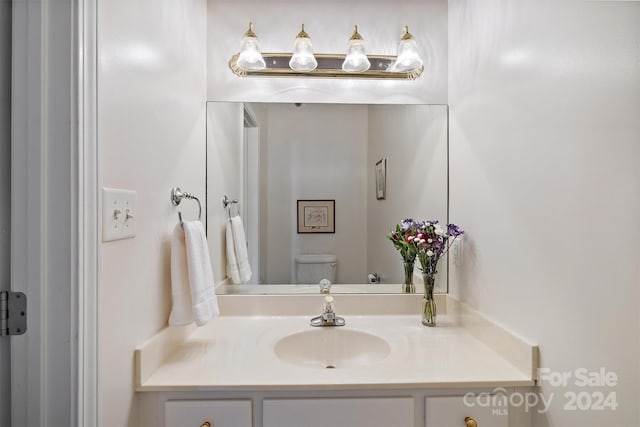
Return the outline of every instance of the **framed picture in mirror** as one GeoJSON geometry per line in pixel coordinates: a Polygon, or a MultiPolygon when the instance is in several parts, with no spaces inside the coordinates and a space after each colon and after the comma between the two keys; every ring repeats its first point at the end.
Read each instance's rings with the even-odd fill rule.
{"type": "Polygon", "coordinates": [[[387,159],[383,158],[377,162],[375,167],[376,189],[376,200],[382,200],[386,199],[386,167],[387,159]]]}
{"type": "Polygon", "coordinates": [[[335,233],[335,200],[297,200],[297,233],[335,233]]]}

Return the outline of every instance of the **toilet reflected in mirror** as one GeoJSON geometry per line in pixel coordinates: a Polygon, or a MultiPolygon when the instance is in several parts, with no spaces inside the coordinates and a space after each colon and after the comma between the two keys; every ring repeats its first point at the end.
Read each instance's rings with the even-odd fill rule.
{"type": "Polygon", "coordinates": [[[295,257],[296,279],[296,284],[317,284],[324,279],[328,279],[332,284],[336,281],[337,258],[335,255],[329,254],[306,254],[304,255],[298,255],[295,257]]]}

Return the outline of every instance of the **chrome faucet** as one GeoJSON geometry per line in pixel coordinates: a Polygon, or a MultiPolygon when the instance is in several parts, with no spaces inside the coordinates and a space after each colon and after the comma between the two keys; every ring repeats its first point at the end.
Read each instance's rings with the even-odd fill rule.
{"type": "Polygon", "coordinates": [[[333,305],[332,304],[334,299],[330,292],[331,282],[326,279],[320,280],[320,292],[327,295],[324,296],[324,305],[322,314],[311,319],[311,326],[317,327],[338,326],[344,326],[346,323],[345,319],[336,315],[333,309],[333,305]]]}

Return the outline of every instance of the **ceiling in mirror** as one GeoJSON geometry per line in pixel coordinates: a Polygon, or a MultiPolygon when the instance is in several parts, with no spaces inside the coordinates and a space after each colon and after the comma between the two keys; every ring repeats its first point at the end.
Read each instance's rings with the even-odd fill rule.
{"type": "MultiPolygon", "coordinates": [[[[386,236],[404,218],[447,220],[448,190],[448,152],[447,107],[442,105],[395,105],[226,103],[210,102],[207,107],[207,231],[216,282],[226,283],[217,289],[219,293],[276,293],[319,292],[319,278],[333,276],[332,292],[401,293],[404,275],[402,259],[386,236]],[[223,195],[238,200],[237,210],[244,224],[251,277],[245,284],[231,284],[227,277],[226,226],[228,215],[221,202],[223,195]]],[[[444,259],[435,289],[442,292],[447,290],[446,263],[444,259]]]]}

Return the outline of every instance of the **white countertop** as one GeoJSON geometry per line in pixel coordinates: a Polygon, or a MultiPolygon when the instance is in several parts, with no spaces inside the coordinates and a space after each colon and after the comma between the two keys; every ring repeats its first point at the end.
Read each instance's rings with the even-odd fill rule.
{"type": "MultiPolygon", "coordinates": [[[[446,304],[440,303],[439,307],[449,307],[448,313],[438,315],[436,328],[423,327],[418,314],[397,313],[381,315],[356,313],[354,299],[347,301],[341,296],[346,312],[336,311],[348,321],[343,328],[371,333],[387,341],[391,348],[390,356],[372,365],[346,368],[326,369],[299,366],[282,360],[275,354],[274,347],[278,340],[293,333],[313,329],[308,323],[314,312],[309,315],[224,315],[213,319],[204,327],[166,328],[136,351],[137,391],[204,390],[293,390],[411,388],[483,387],[529,386],[534,384],[537,349],[484,320],[479,321],[456,302],[454,311],[449,297],[446,304]]],[[[221,310],[235,313],[239,301],[251,307],[256,297],[245,296],[240,300],[221,301],[221,310]]],[[[319,298],[300,300],[301,296],[295,302],[316,303],[319,298]]],[[[280,297],[279,302],[291,301],[280,297]]]]}

